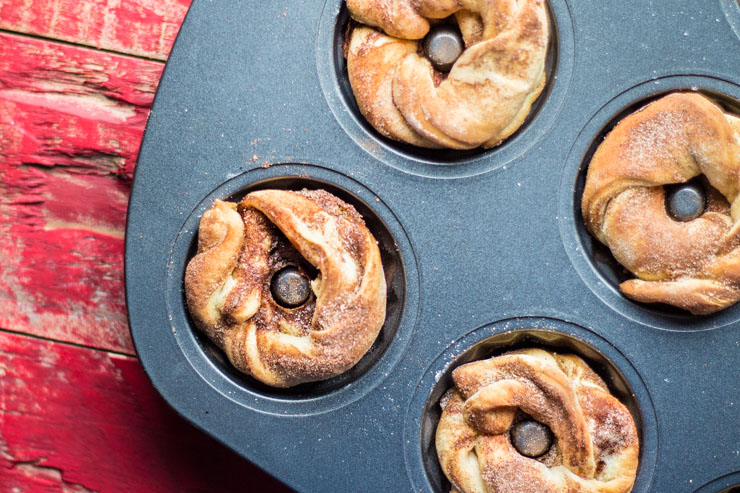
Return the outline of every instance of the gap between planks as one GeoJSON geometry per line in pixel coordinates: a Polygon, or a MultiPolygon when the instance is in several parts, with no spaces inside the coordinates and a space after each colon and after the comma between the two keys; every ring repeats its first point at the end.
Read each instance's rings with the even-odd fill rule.
{"type": "Polygon", "coordinates": [[[70,347],[94,351],[120,357],[130,358],[134,360],[138,360],[138,356],[135,354],[130,354],[118,351],[72,342],[24,332],[17,331],[0,327],[0,334],[7,334],[15,336],[26,337],[39,341],[65,345],[70,347]]]}
{"type": "MultiPolygon", "coordinates": [[[[217,491],[221,492],[266,491],[289,493],[290,490],[208,436],[197,431],[185,420],[175,413],[156,392],[136,359],[49,342],[19,335],[0,332],[0,492],[78,493],[92,491],[217,491]]],[[[216,415],[205,408],[200,411],[205,420],[214,419],[216,415]]]]}
{"type": "Polygon", "coordinates": [[[168,55],[192,0],[127,0],[123,2],[116,0],[9,0],[0,2],[0,28],[10,32],[24,33],[48,39],[63,41],[102,50],[165,61],[168,55]]]}
{"type": "Polygon", "coordinates": [[[134,354],[126,319],[123,291],[123,236],[131,180],[145,124],[164,64],[158,62],[30,37],[0,32],[0,198],[0,278],[0,326],[12,331],[128,354],[134,354]]]}
{"type": "Polygon", "coordinates": [[[164,64],[166,63],[167,58],[149,56],[132,53],[128,53],[111,49],[96,47],[82,43],[68,40],[52,38],[42,35],[31,33],[10,30],[0,27],[0,34],[5,34],[28,38],[46,42],[50,42],[73,47],[105,53],[113,55],[121,56],[164,64]]]}

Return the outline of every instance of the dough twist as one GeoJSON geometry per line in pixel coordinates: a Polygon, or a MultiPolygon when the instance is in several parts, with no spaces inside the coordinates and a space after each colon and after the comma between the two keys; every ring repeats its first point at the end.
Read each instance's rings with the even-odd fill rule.
{"type": "Polygon", "coordinates": [[[623,282],[619,287],[625,295],[637,301],[667,303],[697,314],[708,314],[724,309],[740,300],[740,203],[737,199],[740,188],[740,119],[724,112],[710,100],[696,93],[674,93],[659,99],[625,118],[611,131],[595,153],[589,165],[582,202],[582,213],[588,230],[600,241],[609,247],[616,260],[639,278],[623,282]],[[666,210],[664,185],[686,182],[702,174],[713,188],[708,194],[706,211],[699,218],[686,222],[675,221],[666,210]]]}
{"type": "Polygon", "coordinates": [[[234,203],[218,201],[204,214],[199,227],[198,252],[186,267],[185,290],[189,310],[197,327],[222,349],[236,368],[271,386],[284,387],[330,378],[346,371],[357,363],[373,344],[384,322],[386,303],[386,284],[379,250],[375,240],[354,208],[324,190],[296,192],[277,190],[263,190],[249,193],[237,207],[234,203]],[[311,268],[305,261],[320,272],[311,283],[313,294],[305,304],[297,308],[286,308],[273,301],[270,288],[272,275],[287,265],[296,265],[304,271],[311,268]]]}
{"type": "Polygon", "coordinates": [[[352,29],[347,52],[348,76],[361,113],[380,133],[390,138],[422,147],[437,148],[469,149],[481,146],[488,148],[498,145],[520,127],[545,85],[545,63],[549,33],[549,24],[545,0],[347,0],[348,9],[355,20],[366,25],[352,29]],[[428,33],[432,21],[455,15],[467,47],[446,77],[433,69],[429,61],[417,53],[420,40],[428,33]],[[377,26],[382,32],[367,26],[377,26]]]}
{"type": "Polygon", "coordinates": [[[455,385],[442,400],[443,411],[436,431],[436,446],[442,470],[453,485],[452,493],[488,493],[503,492],[534,493],[573,493],[578,492],[623,493],[631,491],[637,471],[639,448],[637,433],[630,413],[616,398],[610,395],[603,381],[578,357],[571,355],[559,355],[536,349],[527,349],[464,365],[454,370],[452,375],[455,385]],[[509,430],[521,412],[550,427],[556,441],[544,456],[534,459],[520,455],[511,443],[509,430]]]}

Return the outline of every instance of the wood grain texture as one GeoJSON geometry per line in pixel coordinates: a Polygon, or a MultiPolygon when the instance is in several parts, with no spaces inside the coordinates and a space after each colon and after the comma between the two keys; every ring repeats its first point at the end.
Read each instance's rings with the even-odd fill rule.
{"type": "Polygon", "coordinates": [[[0,491],[17,493],[111,491],[144,492],[250,492],[286,492],[291,491],[213,440],[196,431],[166,405],[151,386],[136,359],[7,333],[0,333],[0,491]]]}
{"type": "Polygon", "coordinates": [[[0,260],[0,327],[130,354],[134,353],[126,320],[123,284],[123,238],[130,185],[147,117],[163,67],[161,63],[15,35],[0,33],[0,260]]]}
{"type": "Polygon", "coordinates": [[[5,0],[0,3],[0,29],[66,41],[102,49],[162,60],[166,60],[182,22],[192,0],[5,0]]]}
{"type": "MultiPolygon", "coordinates": [[[[0,32],[0,328],[132,354],[133,350],[126,321],[123,287],[123,238],[128,197],[140,141],[163,66],[160,62],[0,32]]],[[[290,491],[284,486],[180,419],[157,395],[136,358],[0,331],[0,493],[113,491],[150,492],[189,491],[290,491]]],[[[0,28],[164,60],[191,0],[106,0],[0,0],[0,28]]]]}

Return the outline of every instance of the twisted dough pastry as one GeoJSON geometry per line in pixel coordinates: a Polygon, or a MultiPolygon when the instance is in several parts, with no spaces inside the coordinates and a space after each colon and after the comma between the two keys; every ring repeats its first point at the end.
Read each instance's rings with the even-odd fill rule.
{"type": "Polygon", "coordinates": [[[600,241],[609,247],[616,260],[639,278],[621,283],[620,288],[625,295],[637,301],[666,303],[688,310],[694,314],[708,314],[724,309],[740,300],[740,244],[738,232],[740,177],[740,119],[724,112],[707,98],[695,93],[675,93],[664,97],[625,118],[611,132],[597,150],[589,166],[582,202],[582,213],[588,230],[600,241]],[[686,182],[702,174],[715,190],[709,192],[705,213],[692,221],[680,222],[672,219],[666,211],[664,185],[686,182]]]}
{"type": "Polygon", "coordinates": [[[452,374],[455,385],[442,400],[443,411],[436,431],[436,446],[442,470],[453,485],[452,493],[574,493],[579,492],[622,493],[631,491],[637,471],[639,448],[637,433],[630,413],[616,398],[610,395],[603,381],[578,356],[560,355],[537,349],[526,349],[467,364],[455,369],[452,374]],[[511,443],[509,430],[517,417],[518,409],[550,427],[556,439],[549,452],[536,460],[520,455],[511,443]]]}
{"type": "Polygon", "coordinates": [[[385,320],[386,284],[378,247],[375,240],[354,208],[324,190],[296,192],[277,190],[263,190],[249,193],[237,207],[235,203],[218,201],[204,214],[199,227],[198,252],[186,267],[185,288],[188,307],[197,327],[222,349],[236,368],[271,386],[284,387],[330,378],[344,372],[356,364],[373,344],[385,320]],[[272,275],[287,265],[301,266],[304,258],[320,272],[310,284],[314,295],[301,307],[291,309],[282,307],[273,300],[270,289],[272,275]],[[278,234],[278,230],[288,239],[289,244],[278,234]]]}
{"type": "Polygon", "coordinates": [[[545,85],[545,63],[549,33],[548,15],[545,0],[347,0],[348,9],[355,20],[366,25],[352,30],[347,53],[348,76],[361,113],[382,135],[421,147],[438,148],[469,149],[481,146],[488,148],[498,145],[520,127],[545,85]],[[454,14],[461,30],[466,48],[446,77],[433,69],[429,61],[418,54],[418,41],[426,35],[435,19],[442,19],[454,14]],[[381,31],[365,26],[377,26],[381,31]]]}

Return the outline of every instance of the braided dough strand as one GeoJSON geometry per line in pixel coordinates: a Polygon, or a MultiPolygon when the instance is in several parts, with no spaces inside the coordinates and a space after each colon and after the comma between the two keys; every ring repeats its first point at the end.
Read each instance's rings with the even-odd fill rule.
{"type": "Polygon", "coordinates": [[[609,393],[603,382],[580,358],[570,355],[558,355],[535,349],[528,349],[464,365],[453,371],[454,387],[443,400],[443,412],[437,429],[436,444],[441,466],[456,491],[464,493],[486,493],[515,491],[521,493],[550,492],[597,492],[622,493],[630,491],[636,474],[639,446],[634,422],[626,408],[609,393]],[[556,437],[556,442],[544,458],[534,459],[520,455],[510,442],[509,433],[518,408],[548,426],[556,437]]]}
{"type": "Polygon", "coordinates": [[[381,29],[384,33],[368,27],[355,28],[351,34],[347,59],[350,82],[361,112],[377,130],[388,137],[423,147],[445,147],[457,149],[469,149],[481,146],[488,148],[498,145],[520,127],[545,85],[545,63],[549,34],[549,21],[544,0],[420,0],[409,1],[358,0],[348,2],[349,11],[356,20],[381,29]],[[455,14],[467,48],[455,63],[446,78],[434,70],[428,60],[418,54],[418,42],[428,31],[429,25],[400,32],[396,28],[402,21],[401,11],[412,10],[423,19],[440,19],[455,14]]]}
{"type": "Polygon", "coordinates": [[[239,213],[234,204],[218,201],[204,216],[200,224],[198,252],[186,269],[185,283],[188,306],[197,326],[223,350],[236,368],[271,386],[286,387],[336,376],[355,365],[373,344],[385,319],[386,284],[378,247],[358,213],[350,206],[325,191],[301,191],[263,190],[248,194],[239,205],[239,213]],[[300,308],[288,309],[276,304],[270,294],[270,276],[286,265],[297,263],[300,256],[320,272],[311,284],[314,295],[300,308]],[[278,229],[291,244],[285,244],[278,234],[278,229]]]}
{"type": "Polygon", "coordinates": [[[610,133],[597,150],[590,164],[582,201],[582,212],[588,230],[611,250],[617,261],[639,278],[622,283],[620,289],[629,297],[639,301],[669,303],[697,314],[707,314],[723,309],[740,300],[740,233],[740,200],[740,121],[701,95],[692,93],[674,93],[652,103],[622,120],[610,133]],[[664,185],[686,182],[702,174],[715,190],[709,193],[705,214],[691,221],[681,223],[671,218],[666,210],[664,185]]]}

